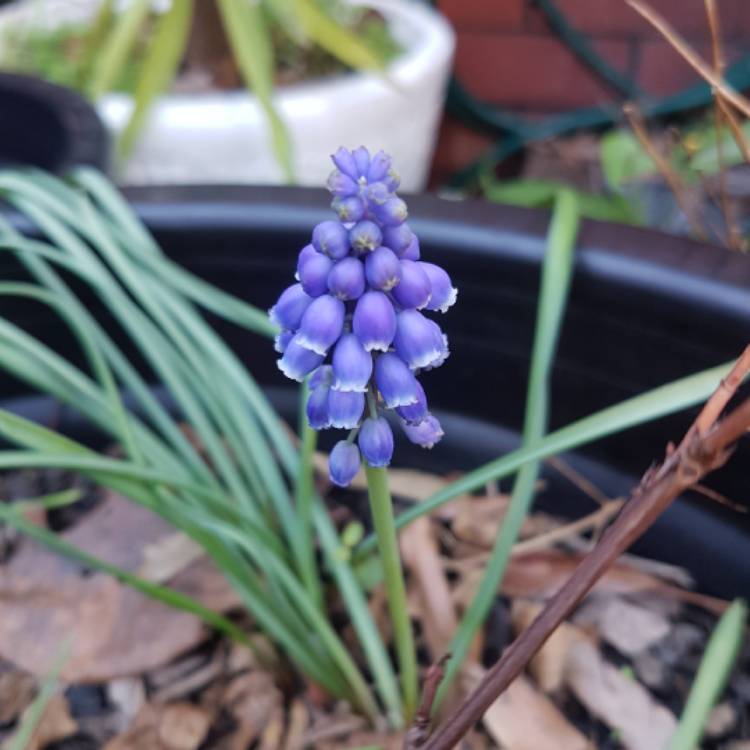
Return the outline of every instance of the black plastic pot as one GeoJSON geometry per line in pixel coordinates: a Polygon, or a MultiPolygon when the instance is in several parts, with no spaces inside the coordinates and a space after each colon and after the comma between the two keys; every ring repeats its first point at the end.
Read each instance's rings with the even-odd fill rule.
{"type": "MultiPolygon", "coordinates": [[[[734,358],[750,339],[750,258],[693,242],[638,229],[585,222],[580,233],[574,281],[554,372],[551,425],[552,429],[671,380],[734,358]]],[[[447,436],[432,452],[419,450],[400,440],[395,462],[442,472],[469,469],[514,447],[521,423],[541,261],[548,214],[475,202],[453,203],[419,195],[410,199],[411,224],[421,238],[423,255],[447,267],[460,290],[458,304],[441,320],[451,340],[451,358],[445,366],[423,378],[429,398],[445,423],[447,436]]],[[[295,254],[308,239],[312,225],[328,215],[324,191],[271,188],[154,188],[130,191],[135,207],[170,255],[208,280],[265,308],[292,279],[295,254]]],[[[746,563],[750,532],[748,516],[699,498],[685,498],[672,507],[638,545],[638,552],[688,567],[702,590],[721,595],[750,594],[750,567],[746,563]]],[[[681,438],[694,413],[682,413],[602,440],[567,459],[610,496],[625,495],[652,461],[661,457],[668,441],[681,438]]],[[[293,413],[292,391],[276,369],[271,344],[218,320],[218,328],[285,412],[293,413]]],[[[566,516],[591,510],[592,502],[551,468],[539,502],[547,509],[566,516]]],[[[746,446],[709,484],[738,503],[749,504],[746,446]]],[[[6,304],[6,314],[45,339],[67,347],[67,338],[58,322],[37,308],[6,304]]],[[[0,373],[0,392],[6,399],[25,395],[25,388],[0,373]]],[[[52,417],[50,402],[34,403],[39,418],[52,417]]],[[[0,275],[14,272],[5,256],[0,256],[0,275]]],[[[54,411],[54,418],[66,425],[67,412],[54,411]]],[[[15,406],[30,409],[31,402],[15,402],[15,406]]]]}
{"type": "Polygon", "coordinates": [[[106,131],[94,108],[75,92],[31,76],[6,73],[0,73],[0,165],[31,165],[59,174],[77,165],[89,165],[104,169],[108,159],[108,140],[106,131]]]}

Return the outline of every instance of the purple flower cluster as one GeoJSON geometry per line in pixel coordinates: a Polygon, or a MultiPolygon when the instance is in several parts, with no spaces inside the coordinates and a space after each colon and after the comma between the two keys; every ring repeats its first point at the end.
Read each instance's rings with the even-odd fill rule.
{"type": "Polygon", "coordinates": [[[274,346],[281,355],[277,365],[287,377],[301,382],[309,375],[308,422],[316,431],[330,427],[351,430],[349,437],[337,443],[330,455],[329,469],[332,482],[343,487],[349,484],[358,470],[362,455],[372,467],[388,466],[393,453],[394,437],[382,410],[394,409],[409,440],[429,449],[444,435],[437,419],[430,414],[424,390],[415,376],[420,372],[440,366],[448,356],[448,340],[438,325],[421,311],[445,311],[455,302],[457,292],[443,268],[421,260],[419,242],[407,224],[407,205],[395,193],[400,182],[387,155],[381,151],[371,157],[366,147],[349,151],[341,147],[332,158],[336,168],[327,181],[338,220],[323,221],[313,229],[312,242],[300,251],[296,272],[297,282],[285,290],[268,314],[280,330],[274,346]]]}

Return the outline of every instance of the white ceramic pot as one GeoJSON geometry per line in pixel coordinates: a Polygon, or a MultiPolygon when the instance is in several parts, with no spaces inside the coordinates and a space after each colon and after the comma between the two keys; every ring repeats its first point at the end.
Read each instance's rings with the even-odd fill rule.
{"type": "MultiPolygon", "coordinates": [[[[292,144],[295,175],[300,184],[321,185],[332,168],[328,156],[341,145],[352,147],[363,144],[374,150],[383,149],[394,157],[404,190],[413,191],[425,188],[455,44],[453,30],[439,14],[417,0],[367,0],[366,5],[380,11],[389,23],[393,35],[405,51],[388,68],[387,78],[367,73],[355,73],[279,88],[274,101],[288,128],[292,144]]],[[[255,97],[243,91],[184,95],[167,93],[156,102],[120,179],[129,184],[222,183],[281,183],[284,178],[273,154],[265,118],[255,97]]],[[[112,94],[104,97],[98,105],[101,116],[114,133],[121,131],[133,106],[129,96],[112,94]]],[[[19,8],[0,14],[0,27],[4,25],[3,16],[18,16],[19,8]]],[[[63,0],[71,8],[87,4],[85,0],[63,0]]],[[[53,15],[35,13],[36,17],[53,15]]]]}

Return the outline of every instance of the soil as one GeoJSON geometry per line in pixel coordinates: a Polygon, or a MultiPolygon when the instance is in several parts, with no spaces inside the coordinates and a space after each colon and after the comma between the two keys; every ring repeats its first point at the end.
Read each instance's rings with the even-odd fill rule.
{"type": "MultiPolygon", "coordinates": [[[[531,663],[525,678],[505,694],[510,707],[498,700],[464,747],[548,750],[591,747],[604,750],[657,748],[653,737],[672,728],[683,707],[710,634],[725,603],[690,591],[686,571],[626,556],[531,663]]],[[[30,747],[51,750],[163,748],[197,749],[400,747],[401,737],[370,732],[360,718],[293,674],[263,635],[253,636],[272,661],[261,663],[245,649],[201,628],[179,655],[169,647],[185,627],[176,619],[162,621],[161,628],[175,627],[174,635],[143,669],[124,670],[115,657],[111,675],[106,675],[106,654],[96,680],[66,680],[44,714],[30,747]]],[[[489,487],[486,494],[456,500],[429,521],[412,525],[402,539],[412,611],[422,662],[425,667],[445,649],[451,626],[471,595],[508,500],[489,487]],[[449,598],[449,616],[435,608],[442,590],[449,598]]],[[[545,535],[565,525],[561,520],[537,513],[527,519],[522,538],[530,551],[514,557],[463,682],[466,688],[481,670],[491,664],[565,577],[598,531],[595,525],[583,536],[572,534],[554,546],[544,544],[545,535]]],[[[36,515],[34,520],[64,535],[96,538],[96,543],[142,551],[143,510],[65,471],[23,471],[0,476],[0,495],[8,502],[75,487],[82,491],[82,499],[71,506],[36,515]],[[120,514],[113,530],[111,513],[120,514]]],[[[709,721],[703,750],[746,750],[750,745],[750,637],[746,640],[729,683],[709,721]]],[[[43,669],[29,670],[21,655],[31,643],[10,642],[0,626],[0,742],[9,741],[44,678],[43,669]]],[[[38,571],[51,559],[59,567],[70,567],[5,527],[0,568],[0,601],[5,617],[17,617],[25,602],[11,601],[13,576],[34,575],[19,564],[24,555],[38,571]]],[[[332,490],[320,479],[337,526],[366,522],[367,502],[361,483],[346,491],[332,490]]],[[[431,493],[444,478],[394,469],[392,480],[397,501],[405,506],[431,493]]],[[[51,609],[31,611],[29,638],[40,638],[41,621],[54,615],[51,609]]],[[[371,593],[371,606],[378,623],[387,623],[382,592],[376,587],[371,593]]],[[[219,607],[251,632],[252,624],[231,599],[219,607]]],[[[332,616],[349,639],[344,617],[335,600],[331,600],[332,616]]],[[[79,637],[86,637],[85,621],[79,621],[79,637]]],[[[89,576],[91,571],[77,569],[74,577],[89,576]]],[[[111,649],[126,648],[122,641],[114,640],[111,649]]],[[[165,530],[148,532],[160,541],[165,530]]]]}

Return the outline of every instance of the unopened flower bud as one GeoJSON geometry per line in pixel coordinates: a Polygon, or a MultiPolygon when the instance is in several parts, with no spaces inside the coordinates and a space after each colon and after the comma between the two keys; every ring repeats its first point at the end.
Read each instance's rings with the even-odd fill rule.
{"type": "Polygon", "coordinates": [[[390,464],[394,448],[394,440],[391,428],[386,419],[379,417],[375,419],[371,418],[365,419],[360,430],[358,440],[360,450],[363,457],[371,467],[384,467],[390,464]]]}
{"type": "Polygon", "coordinates": [[[349,485],[356,475],[360,467],[361,460],[359,450],[355,444],[344,441],[339,441],[334,447],[329,456],[329,477],[332,483],[341,487],[345,487],[349,485]]]}

